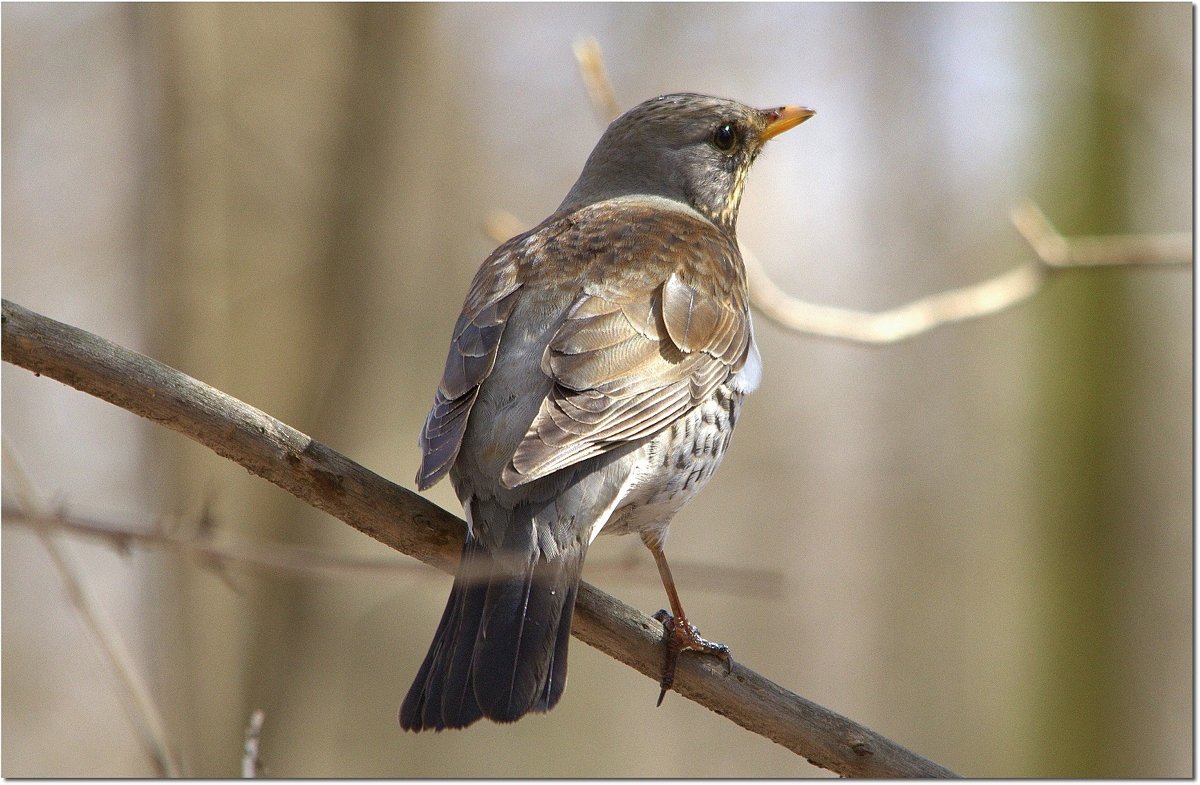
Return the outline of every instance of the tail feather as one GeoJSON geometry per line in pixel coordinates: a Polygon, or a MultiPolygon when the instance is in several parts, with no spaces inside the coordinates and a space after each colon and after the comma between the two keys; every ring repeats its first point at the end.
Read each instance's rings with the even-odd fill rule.
{"type": "Polygon", "coordinates": [[[481,609],[486,593],[486,585],[472,577],[476,552],[480,549],[469,539],[464,545],[459,571],[442,617],[429,650],[401,707],[400,722],[402,728],[414,730],[465,727],[480,718],[483,714],[475,700],[470,679],[470,645],[460,646],[459,641],[474,641],[482,614],[481,609]]]}
{"type": "Polygon", "coordinates": [[[552,668],[562,613],[570,588],[563,578],[566,559],[546,560],[533,553],[524,565],[500,565],[490,584],[484,608],[484,621],[476,646],[474,671],[475,693],[486,715],[496,721],[511,722],[528,713],[545,693],[552,668]],[[504,574],[523,573],[523,580],[505,580],[504,574]]]}
{"type": "Polygon", "coordinates": [[[564,602],[562,616],[559,623],[550,669],[550,676],[547,680],[545,690],[535,707],[535,710],[545,712],[554,707],[560,698],[565,688],[567,672],[567,653],[571,630],[571,623],[579,582],[578,577],[571,584],[568,595],[564,602]]]}
{"type": "Polygon", "coordinates": [[[565,685],[570,625],[585,545],[572,546],[547,560],[539,549],[507,544],[498,555],[468,536],[452,592],[428,653],[400,709],[400,725],[407,730],[463,728],[484,716],[499,722],[512,722],[531,711],[547,711],[557,703],[565,685]]]}
{"type": "MultiPolygon", "coordinates": [[[[424,713],[426,724],[439,729],[443,727],[465,727],[483,715],[475,699],[471,685],[471,644],[476,638],[482,615],[481,611],[486,595],[486,585],[480,581],[477,573],[480,549],[465,544],[455,585],[447,604],[446,615],[452,615],[452,623],[441,643],[439,659],[431,671],[426,693],[430,698],[427,702],[424,713]]],[[[437,636],[430,649],[439,644],[437,636]]]]}
{"type": "Polygon", "coordinates": [[[460,570],[468,578],[463,582],[468,585],[461,594],[461,598],[456,611],[458,624],[453,638],[448,645],[442,673],[443,683],[435,683],[429,692],[434,696],[441,692],[440,707],[435,703],[429,712],[454,724],[449,727],[464,727],[482,716],[482,711],[475,697],[471,679],[472,651],[483,615],[482,610],[486,596],[486,585],[481,582],[474,571],[479,560],[475,553],[469,554],[464,553],[465,568],[460,570]]]}

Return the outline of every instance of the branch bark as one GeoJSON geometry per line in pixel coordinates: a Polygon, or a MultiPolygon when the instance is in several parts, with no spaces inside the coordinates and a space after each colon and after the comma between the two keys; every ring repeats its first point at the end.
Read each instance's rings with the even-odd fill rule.
{"type": "MultiPolygon", "coordinates": [[[[159,362],[80,329],[56,321],[4,300],[2,307],[2,360],[65,383],[187,436],[393,549],[449,572],[456,566],[465,525],[458,518],[259,410],[159,362]]],[[[801,755],[814,764],[844,776],[954,777],[951,771],[846,718],[794,694],[738,663],[727,676],[722,665],[703,658],[682,658],[673,688],[684,696],[801,755]]],[[[641,612],[585,583],[579,589],[572,635],[657,681],[662,662],[662,626],[641,612]]]]}

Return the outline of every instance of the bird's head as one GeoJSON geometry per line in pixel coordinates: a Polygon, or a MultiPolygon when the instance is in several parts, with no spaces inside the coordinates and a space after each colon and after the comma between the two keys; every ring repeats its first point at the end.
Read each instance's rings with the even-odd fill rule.
{"type": "Polygon", "coordinates": [[[766,141],[813,116],[813,110],[794,106],[757,110],[734,101],[687,93],[663,96],[643,102],[612,122],[590,155],[579,178],[559,209],[574,208],[619,196],[636,195],[657,196],[687,204],[730,232],[736,222],[745,176],[766,141]]]}

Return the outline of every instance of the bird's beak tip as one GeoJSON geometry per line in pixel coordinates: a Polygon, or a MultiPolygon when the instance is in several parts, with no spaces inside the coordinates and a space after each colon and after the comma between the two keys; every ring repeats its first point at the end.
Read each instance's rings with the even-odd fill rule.
{"type": "Polygon", "coordinates": [[[815,110],[800,106],[783,106],[763,111],[767,124],[761,135],[762,142],[770,139],[796,126],[815,115],[815,110]]]}

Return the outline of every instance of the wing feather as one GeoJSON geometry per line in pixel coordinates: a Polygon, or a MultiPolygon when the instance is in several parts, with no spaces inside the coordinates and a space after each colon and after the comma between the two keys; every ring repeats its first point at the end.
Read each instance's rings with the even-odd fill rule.
{"type": "Polygon", "coordinates": [[[578,299],[550,341],[543,356],[542,369],[555,383],[501,478],[508,487],[520,485],[622,445],[652,436],[708,397],[743,366],[748,352],[749,332],[743,303],[700,291],[673,273],[654,287],[623,299],[586,292],[578,299]]]}
{"type": "Polygon", "coordinates": [[[482,275],[487,269],[486,265],[477,276],[452,336],[441,383],[435,394],[434,402],[418,440],[423,459],[416,477],[417,487],[422,490],[434,484],[448,471],[459,451],[470,413],[478,395],[479,387],[494,367],[506,320],[517,303],[520,283],[482,275]],[[494,288],[496,283],[502,284],[501,288],[494,288]]]}

